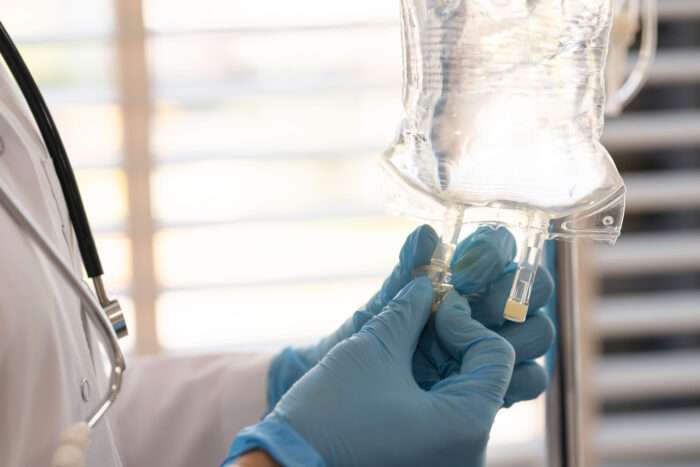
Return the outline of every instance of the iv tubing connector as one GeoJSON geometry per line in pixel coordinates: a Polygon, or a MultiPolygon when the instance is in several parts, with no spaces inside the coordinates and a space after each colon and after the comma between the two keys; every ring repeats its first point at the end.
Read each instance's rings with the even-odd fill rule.
{"type": "Polygon", "coordinates": [[[464,212],[464,208],[454,204],[449,204],[446,208],[443,227],[443,233],[434,252],[429,265],[421,266],[414,270],[414,277],[423,276],[429,277],[433,285],[434,293],[434,298],[433,311],[437,311],[439,306],[447,295],[452,289],[450,267],[459,237],[463,222],[464,212]]]}
{"type": "Polygon", "coordinates": [[[540,253],[547,235],[548,219],[539,213],[534,213],[530,220],[514,280],[509,297],[504,310],[504,317],[508,320],[521,323],[525,321],[539,260],[540,253]]]}

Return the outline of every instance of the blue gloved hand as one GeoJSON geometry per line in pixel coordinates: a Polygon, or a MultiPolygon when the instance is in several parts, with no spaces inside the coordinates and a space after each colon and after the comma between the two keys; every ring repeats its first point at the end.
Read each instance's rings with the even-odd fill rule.
{"type": "Polygon", "coordinates": [[[436,383],[427,391],[420,388],[413,376],[412,363],[419,338],[431,314],[433,295],[430,281],[423,277],[411,282],[375,317],[371,319],[355,334],[339,343],[312,369],[303,376],[282,398],[271,413],[257,425],[244,429],[235,440],[225,464],[251,449],[262,448],[284,466],[318,465],[340,466],[445,465],[482,466],[491,425],[510,381],[514,362],[514,350],[507,341],[471,318],[468,302],[457,293],[451,293],[434,315],[434,331],[439,343],[459,365],[454,373],[436,383]]]}
{"type": "MultiPolygon", "coordinates": [[[[484,226],[462,241],[456,249],[452,266],[452,281],[456,290],[467,298],[472,310],[472,317],[507,340],[514,348],[516,357],[512,379],[506,394],[504,406],[508,407],[517,402],[536,398],[547,388],[548,380],[545,370],[533,360],[546,352],[553,342],[555,331],[552,321],[542,312],[538,310],[548,302],[555,286],[551,275],[543,266],[538,269],[528,310],[528,319],[523,323],[515,323],[503,320],[503,312],[513,281],[516,265],[513,261],[516,251],[515,240],[506,228],[492,229],[484,226]]],[[[460,365],[441,344],[436,336],[434,318],[430,318],[422,335],[414,359],[414,373],[422,388],[428,389],[439,380],[458,371],[460,365]]]]}
{"type": "Polygon", "coordinates": [[[268,375],[268,403],[271,410],[288,389],[310,369],[316,365],[336,344],[348,338],[361,329],[366,322],[380,312],[385,305],[411,280],[414,267],[429,264],[433,252],[437,243],[438,237],[434,230],[425,224],[414,230],[407,238],[399,253],[399,262],[376,294],[332,334],[315,345],[302,348],[286,348],[273,360],[268,375]]]}
{"type": "MultiPolygon", "coordinates": [[[[547,377],[544,369],[531,360],[546,353],[554,338],[554,326],[544,314],[535,312],[547,302],[553,291],[553,279],[546,269],[540,268],[537,275],[530,304],[528,320],[524,324],[504,323],[503,311],[512,283],[515,267],[513,260],[516,248],[512,235],[504,228],[494,230],[485,226],[458,244],[453,262],[453,282],[457,291],[466,296],[474,309],[474,318],[504,336],[516,349],[516,365],[512,381],[505,399],[505,405],[509,406],[516,402],[535,398],[547,388],[547,377]]],[[[320,360],[334,346],[356,332],[387,303],[411,278],[415,267],[428,264],[438,241],[438,236],[431,227],[425,225],[416,229],[406,240],[399,255],[400,261],[377,294],[331,335],[321,340],[317,345],[299,349],[288,348],[275,358],[269,372],[268,394],[270,410],[290,387],[320,360]]],[[[422,388],[428,389],[440,379],[457,371],[459,364],[436,342],[433,319],[430,319],[422,336],[413,363],[414,376],[422,388]]]]}

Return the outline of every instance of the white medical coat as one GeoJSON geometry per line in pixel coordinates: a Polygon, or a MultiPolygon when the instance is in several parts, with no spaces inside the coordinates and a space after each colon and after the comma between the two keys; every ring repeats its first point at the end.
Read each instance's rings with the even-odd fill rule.
{"type": "MultiPolygon", "coordinates": [[[[58,274],[53,265],[0,206],[0,467],[48,466],[60,433],[69,425],[84,418],[103,395],[106,381],[100,359],[92,362],[91,351],[100,335],[85,318],[77,295],[58,274]],[[90,396],[86,402],[81,395],[82,380],[88,381],[90,396]]],[[[198,466],[219,465],[238,430],[259,420],[266,408],[267,371],[272,358],[271,354],[236,354],[219,356],[155,357],[143,360],[128,359],[123,386],[114,406],[93,430],[93,440],[87,459],[87,466],[198,466]]],[[[56,173],[29,111],[10,76],[0,68],[0,177],[78,274],[82,273],[79,251],[56,173]]]]}

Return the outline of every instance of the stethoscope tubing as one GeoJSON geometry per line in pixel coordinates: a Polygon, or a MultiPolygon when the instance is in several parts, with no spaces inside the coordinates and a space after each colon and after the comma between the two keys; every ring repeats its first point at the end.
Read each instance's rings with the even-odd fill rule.
{"type": "Polygon", "coordinates": [[[75,177],[63,143],[51,114],[35,81],[10,36],[0,21],[0,53],[17,83],[26,101],[39,129],[48,152],[52,159],[67,205],[72,225],[76,235],[80,252],[88,277],[93,278],[103,275],[103,270],[89,223],[75,177]]]}
{"type": "Polygon", "coordinates": [[[77,293],[81,302],[90,312],[99,329],[104,335],[109,345],[108,355],[110,363],[109,383],[107,393],[90,413],[85,420],[89,428],[94,427],[115,400],[121,387],[122,375],[125,368],[125,361],[115,332],[111,324],[97,300],[85,283],[77,276],[70,265],[62,258],[60,254],[17,200],[9,191],[3,181],[0,179],[0,203],[21,230],[28,234],[37,247],[48,257],[61,275],[77,293]]]}

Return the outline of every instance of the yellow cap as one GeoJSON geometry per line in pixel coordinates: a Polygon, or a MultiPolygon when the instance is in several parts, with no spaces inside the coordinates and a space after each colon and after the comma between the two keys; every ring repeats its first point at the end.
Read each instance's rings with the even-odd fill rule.
{"type": "Polygon", "coordinates": [[[528,307],[527,305],[509,300],[506,304],[504,312],[504,317],[508,320],[521,323],[525,321],[527,313],[528,307]]]}

